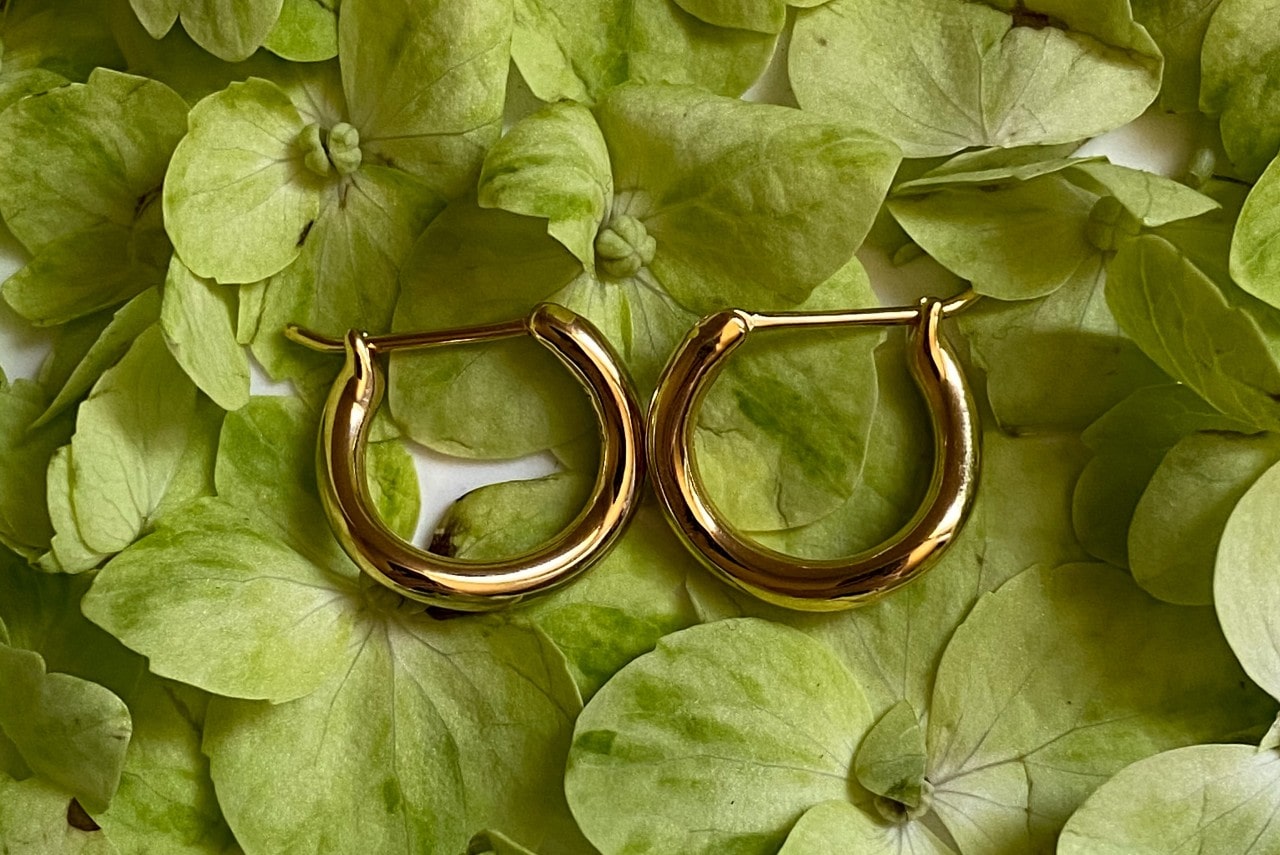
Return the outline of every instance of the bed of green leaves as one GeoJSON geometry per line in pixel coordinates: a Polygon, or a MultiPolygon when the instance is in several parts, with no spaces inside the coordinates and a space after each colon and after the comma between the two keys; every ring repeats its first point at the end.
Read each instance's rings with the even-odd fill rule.
{"type": "MultiPolygon", "coordinates": [[[[52,343],[38,378],[0,378],[0,850],[9,853],[334,853],[760,855],[1280,852],[1280,341],[1280,31],[1275,0],[349,0],[84,0],[0,0],[0,213],[25,262],[0,288],[10,309],[52,343]],[[360,575],[331,538],[316,496],[313,450],[319,404],[338,364],[283,339],[287,321],[327,331],[441,328],[511,318],[548,299],[585,313],[611,340],[646,397],[671,350],[701,314],[730,306],[761,310],[863,306],[876,302],[860,258],[877,257],[987,298],[948,327],[976,386],[985,428],[981,492],[964,533],[924,579],[859,612],[809,616],[766,607],[715,582],[676,541],[649,498],[616,550],[572,587],[504,614],[448,617],[403,600],[360,575]],[[1076,154],[1081,143],[1150,111],[1182,112],[1195,152],[1174,179],[1076,154]],[[772,62],[782,76],[773,104],[740,98],[772,62]],[[254,361],[293,395],[251,395],[254,361]]],[[[721,511],[762,542],[797,555],[837,556],[876,544],[907,520],[928,483],[930,438],[896,333],[826,331],[751,343],[715,385],[697,422],[696,463],[721,511]]],[[[544,540],[571,519],[595,470],[595,430],[584,392],[533,342],[513,341],[396,357],[370,453],[370,485],[389,524],[410,537],[421,507],[411,444],[481,460],[550,452],[559,473],[475,490],[447,511],[432,548],[472,559],[514,554],[544,540]]]]}

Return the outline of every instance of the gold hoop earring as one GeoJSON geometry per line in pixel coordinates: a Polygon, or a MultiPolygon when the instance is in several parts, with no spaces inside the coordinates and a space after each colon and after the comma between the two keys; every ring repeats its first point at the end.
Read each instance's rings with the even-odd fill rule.
{"type": "Polygon", "coordinates": [[[669,361],[659,381],[649,414],[647,455],[656,491],[674,531],[708,568],[731,584],[768,602],[790,608],[815,611],[839,610],[865,604],[909,582],[933,564],[960,530],[972,506],[979,470],[979,437],[976,412],[963,372],[939,334],[940,321],[976,301],[972,291],[948,302],[925,298],[917,307],[863,310],[853,312],[756,314],[734,309],[703,318],[669,361]],[[749,542],[720,517],[707,499],[691,455],[694,418],[710,386],[730,355],[756,330],[862,325],[911,325],[911,372],[929,408],[934,439],[935,465],[926,497],[912,519],[888,542],[849,558],[826,560],[801,559],[749,542]]]}
{"type": "Polygon", "coordinates": [[[371,577],[408,598],[456,611],[487,611],[563,586],[605,555],[635,513],[643,475],[640,440],[643,423],[636,396],[608,342],[588,321],[560,305],[541,304],[526,318],[471,328],[373,336],[353,330],[340,342],[291,325],[284,333],[292,340],[321,352],[346,353],[346,362],[329,395],[321,423],[317,453],[319,492],[329,523],[346,554],[371,577]],[[397,537],[378,516],[366,479],[365,445],[373,415],[384,395],[385,379],[376,357],[382,353],[511,338],[528,334],[554,354],[574,374],[588,392],[599,423],[601,443],[599,473],[583,511],[557,537],[531,552],[497,562],[478,562],[433,555],[397,537]]]}

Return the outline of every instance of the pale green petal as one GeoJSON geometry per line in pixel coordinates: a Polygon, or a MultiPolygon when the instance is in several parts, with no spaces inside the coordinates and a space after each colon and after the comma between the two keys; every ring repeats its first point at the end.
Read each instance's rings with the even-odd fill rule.
{"type": "Polygon", "coordinates": [[[1179,182],[1148,171],[1122,166],[1105,161],[1080,162],[1067,170],[1070,177],[1083,187],[1099,195],[1112,196],[1146,227],[1156,227],[1175,221],[1201,215],[1222,207],[1219,201],[1179,182]]]}
{"type": "Polygon", "coordinates": [[[1274,0],[1221,0],[1209,22],[1202,47],[1202,80],[1200,92],[1200,107],[1210,114],[1218,114],[1224,146],[1235,167],[1248,179],[1261,174],[1280,148],[1280,110],[1277,106],[1277,96],[1280,92],[1280,34],[1272,27],[1259,24],[1272,19],[1278,9],[1274,0]]]}
{"type": "Polygon", "coordinates": [[[1169,381],[1166,375],[1123,334],[1104,298],[1101,256],[1095,256],[1089,268],[1091,273],[1039,300],[1014,303],[985,301],[957,319],[958,327],[967,336],[975,362],[987,372],[987,394],[997,422],[1012,430],[1043,428],[1080,430],[1136,388],[1169,381]]]}
{"type": "Polygon", "coordinates": [[[919,822],[889,823],[848,802],[833,800],[816,805],[805,813],[794,826],[778,855],[922,855],[954,855],[954,851],[925,826],[919,822]]]}
{"type": "Polygon", "coordinates": [[[533,93],[543,101],[574,100],[590,104],[612,87],[626,82],[692,84],[724,96],[739,96],[762,74],[773,52],[777,35],[712,26],[681,9],[671,0],[516,0],[512,57],[533,93]]]}
{"type": "Polygon", "coordinates": [[[39,566],[48,572],[76,574],[98,567],[110,554],[93,549],[83,540],[72,508],[71,449],[69,445],[58,449],[49,463],[47,471],[47,500],[49,516],[55,531],[50,544],[50,551],[39,558],[39,566]]]}
{"type": "Polygon", "coordinates": [[[118,309],[84,344],[83,350],[76,348],[75,354],[66,354],[61,341],[54,344],[53,362],[46,362],[41,369],[40,381],[49,391],[57,390],[53,398],[34,426],[38,427],[46,423],[75,403],[97,382],[102,373],[120,360],[138,336],[159,319],[161,304],[159,290],[148,289],[118,309]],[[59,365],[62,361],[66,362],[65,369],[59,365]]]}
{"type": "Polygon", "coordinates": [[[44,660],[35,652],[0,645],[0,683],[5,687],[0,699],[0,729],[15,743],[25,762],[35,773],[69,791],[92,813],[106,808],[117,790],[131,731],[130,712],[117,696],[99,684],[61,673],[46,673],[44,660]]]}
{"type": "Polygon", "coordinates": [[[4,299],[17,313],[38,326],[60,324],[117,305],[162,282],[171,251],[161,226],[159,206],[151,205],[143,214],[135,228],[106,223],[57,237],[40,248],[29,262],[6,281],[3,288],[4,299]]]}
{"type": "Polygon", "coordinates": [[[489,831],[479,833],[472,838],[468,845],[465,855],[538,855],[531,850],[527,849],[499,832],[489,831]]]}
{"type": "Polygon", "coordinates": [[[83,821],[83,811],[77,812],[77,822],[87,826],[82,828],[72,824],[68,819],[73,809],[72,798],[59,788],[35,778],[16,782],[0,772],[0,844],[12,855],[116,855],[118,851],[104,832],[83,821]]]}
{"type": "Polygon", "coordinates": [[[248,401],[250,375],[247,353],[236,343],[233,325],[236,291],[195,276],[175,255],[171,261],[163,292],[163,302],[159,320],[169,351],[198,388],[224,409],[235,410],[248,401]]]}
{"type": "Polygon", "coordinates": [[[131,5],[143,24],[155,39],[164,36],[180,16],[184,29],[201,47],[225,61],[237,61],[247,59],[267,38],[281,12],[282,0],[130,0],[131,5]]]}
{"type": "Polygon", "coordinates": [[[1088,287],[1095,281],[1102,262],[1098,251],[1088,240],[1085,228],[1097,197],[1074,185],[1059,172],[1033,180],[969,187],[952,185],[932,194],[897,196],[889,203],[891,212],[913,240],[944,266],[972,284],[977,292],[1005,300],[1019,300],[1045,296],[1065,286],[1088,287]]]}
{"type": "Polygon", "coordinates": [[[1280,545],[1280,531],[1274,524],[1276,510],[1280,503],[1280,467],[1272,466],[1245,494],[1232,512],[1220,540],[1213,582],[1214,602],[1223,631],[1249,676],[1274,697],[1280,697],[1280,651],[1277,647],[1277,603],[1280,593],[1272,559],[1280,545]]]}
{"type": "Polygon", "coordinates": [[[176,148],[164,185],[163,209],[166,228],[182,261],[197,275],[221,283],[247,283],[266,278],[289,265],[301,253],[305,237],[320,212],[320,180],[303,166],[304,150],[297,140],[306,123],[288,95],[275,84],[255,77],[205,98],[190,111],[190,132],[176,148]]]}
{"type": "Polygon", "coordinates": [[[589,269],[595,266],[593,242],[612,201],[614,190],[608,151],[594,116],[583,106],[568,102],[552,104],[517,123],[487,155],[477,191],[480,206],[548,219],[547,231],[573,253],[589,269]]]}
{"type": "Polygon", "coordinates": [[[312,62],[332,58],[338,53],[337,0],[284,0],[279,17],[264,41],[265,47],[283,58],[300,62],[312,62]]]}
{"type": "Polygon", "coordinates": [[[205,499],[168,518],[159,530],[116,557],[99,574],[83,603],[84,614],[133,649],[148,656],[153,672],[223,695],[284,701],[309,694],[340,667],[352,634],[354,616],[345,600],[355,594],[347,581],[322,569],[275,538],[267,528],[254,525],[252,511],[239,510],[221,499],[205,499]]]}
{"type": "Polygon", "coordinates": [[[24,95],[51,89],[71,80],[82,81],[97,67],[120,67],[120,52],[115,43],[104,4],[86,3],[81,0],[10,0],[0,23],[0,44],[3,48],[3,63],[0,67],[0,111],[24,95]]]}
{"type": "Polygon", "coordinates": [[[1277,211],[1280,199],[1280,160],[1276,160],[1262,175],[1247,197],[1231,240],[1230,261],[1231,276],[1245,291],[1273,306],[1280,306],[1280,286],[1276,283],[1280,275],[1280,215],[1277,211]]]}
{"type": "MultiPolygon", "coordinates": [[[[567,657],[582,695],[589,698],[619,669],[638,656],[651,650],[662,636],[698,622],[684,585],[687,574],[703,572],[690,552],[674,536],[655,506],[644,506],[610,553],[567,588],[529,603],[523,613],[547,633],[567,657]]],[[[484,487],[465,496],[449,509],[432,541],[432,551],[474,560],[511,556],[544,542],[564,528],[578,512],[588,484],[580,473],[566,473],[532,481],[510,482],[484,487]]]]}
{"type": "Polygon", "coordinates": [[[614,90],[596,110],[613,161],[614,182],[620,196],[611,213],[613,221],[624,214],[638,219],[657,243],[650,269],[665,290],[686,308],[698,312],[716,311],[732,305],[750,309],[790,308],[845,265],[868,232],[900,159],[894,145],[857,128],[793,109],[712,96],[689,87],[635,86],[614,90]]]}
{"type": "Polygon", "coordinates": [[[825,800],[854,798],[858,788],[849,775],[855,747],[873,719],[858,684],[826,647],[793,630],[758,619],[721,621],[684,630],[662,639],[656,650],[630,663],[599,691],[578,719],[565,780],[569,802],[584,833],[604,853],[775,853],[792,823],[808,808],[825,800]]]}
{"type": "Polygon", "coordinates": [[[791,82],[801,106],[846,118],[879,131],[900,144],[906,157],[922,157],[949,153],[973,146],[1013,146],[1074,141],[1101,133],[1138,117],[1158,94],[1162,61],[1157,46],[1133,19],[1124,0],[1093,0],[1083,3],[1048,0],[1012,10],[957,0],[835,0],[798,15],[789,60],[791,82]]]}
{"type": "MultiPolygon", "coordinates": [[[[876,415],[878,378],[873,352],[883,337],[878,330],[834,330],[760,331],[725,366],[723,374],[712,384],[697,419],[693,448],[694,461],[709,498],[731,524],[750,532],[776,531],[805,525],[836,511],[850,495],[867,460],[869,433],[876,415]]],[[[839,310],[877,304],[861,265],[856,261],[816,290],[799,310],[839,310]]]]}
{"type": "Polygon", "coordinates": [[[109,224],[129,230],[150,205],[163,180],[170,156],[185,130],[186,105],[178,95],[160,83],[100,68],[83,84],[71,84],[43,97],[25,100],[0,118],[0,149],[7,153],[0,163],[0,210],[10,231],[30,250],[37,251],[57,238],[109,224]]]}
{"type": "Polygon", "coordinates": [[[233,844],[231,832],[222,817],[208,770],[208,760],[199,750],[207,697],[197,690],[147,674],[140,677],[125,697],[135,725],[118,791],[109,810],[95,817],[108,836],[126,852],[165,855],[224,855],[233,844]]]}
{"type": "MultiPolygon", "coordinates": [[[[716,26],[767,33],[779,33],[785,24],[787,4],[784,0],[673,0],[679,7],[703,21],[716,26]]],[[[811,2],[796,5],[815,5],[811,2]]]]}
{"type": "Polygon", "coordinates": [[[196,390],[167,351],[159,329],[154,326],[136,340],[126,355],[100,378],[89,398],[79,407],[71,449],[72,504],[80,532],[88,545],[100,552],[113,553],[129,545],[153,523],[174,480],[191,437],[198,427],[196,390]]]}
{"type": "Polygon", "coordinates": [[[319,371],[326,385],[340,367],[340,360],[331,355],[319,355],[283,338],[284,327],[291,322],[339,338],[350,328],[384,332],[390,325],[399,291],[398,276],[414,242],[443,206],[438,196],[424,183],[400,171],[366,164],[346,182],[326,188],[317,217],[298,244],[302,252],[298,259],[267,282],[252,344],[255,355],[274,378],[302,379],[300,387],[307,390],[319,371]]]}
{"type": "Polygon", "coordinates": [[[1280,756],[1273,750],[1260,751],[1249,745],[1197,745],[1161,753],[1125,768],[1096,791],[1070,819],[1059,838],[1058,855],[1233,855],[1244,851],[1267,852],[1280,848],[1280,826],[1276,818],[1280,808],[1280,756]]]}
{"type": "Polygon", "coordinates": [[[920,807],[927,762],[925,736],[918,714],[908,701],[902,700],[880,718],[863,739],[856,754],[854,770],[859,783],[869,791],[912,808],[920,807]]]}
{"type": "Polygon", "coordinates": [[[1148,355],[1175,379],[1184,382],[1222,412],[1262,428],[1280,427],[1280,312],[1243,293],[1230,281],[1216,281],[1176,246],[1158,235],[1145,235],[1124,244],[1108,265],[1107,301],[1118,322],[1148,355]]]}
{"type": "MultiPolygon", "coordinates": [[[[918,711],[928,710],[939,660],[953,633],[982,594],[995,589],[1030,565],[1081,560],[1085,555],[1071,530],[1071,492],[1085,455],[1075,436],[1049,434],[1013,439],[990,430],[983,437],[983,467],[977,500],[966,525],[952,546],[925,576],[899,592],[853,613],[830,616],[787,616],[787,621],[806,630],[830,646],[858,678],[877,717],[883,715],[900,700],[907,700],[918,711]]],[[[808,553],[831,557],[834,536],[811,540],[808,553]]],[[[916,465],[930,465],[928,452],[915,451],[916,465]]],[[[897,453],[912,456],[914,446],[906,446],[897,453]]],[[[913,486],[921,491],[923,478],[913,486]]]]}
{"type": "Polygon", "coordinates": [[[339,20],[339,50],[351,124],[358,128],[365,159],[406,170],[448,199],[460,195],[475,181],[487,148],[497,140],[501,126],[509,62],[512,21],[511,0],[458,0],[446,3],[417,0],[347,0],[339,20]]]}
{"type": "Polygon", "coordinates": [[[311,695],[284,705],[217,700],[211,703],[204,746],[223,808],[247,851],[370,852],[460,852],[476,829],[498,826],[548,852],[561,852],[560,841],[573,832],[557,784],[573,718],[581,705],[561,657],[550,642],[536,631],[477,617],[441,622],[398,606],[401,600],[388,592],[370,590],[375,597],[338,671],[311,695]]]}
{"type": "Polygon", "coordinates": [[[1172,603],[1188,605],[1207,605],[1212,602],[1213,568],[1221,535],[1233,508],[1246,491],[1270,466],[1280,460],[1280,436],[1269,434],[1250,436],[1225,432],[1195,433],[1180,440],[1164,457],[1135,508],[1128,536],[1129,564],[1136,582],[1155,597],[1172,603]]]}
{"type": "Polygon", "coordinates": [[[68,414],[32,430],[32,425],[45,408],[45,399],[39,388],[29,381],[19,380],[10,385],[0,384],[0,472],[4,473],[0,480],[0,543],[28,559],[34,559],[48,549],[53,530],[46,507],[46,468],[56,449],[70,438],[73,422],[68,414]]]}
{"type": "Polygon", "coordinates": [[[1159,106],[1168,111],[1194,113],[1200,109],[1201,74],[1201,51],[1211,19],[1221,0],[1132,0],[1134,18],[1145,27],[1159,47],[1165,59],[1159,106]]]}
{"type": "Polygon", "coordinates": [[[1244,679],[1210,611],[1161,604],[1141,592],[1122,571],[1102,565],[1069,565],[1028,570],[979,602],[951,640],[939,666],[928,725],[930,769],[934,808],[963,851],[996,854],[1045,850],[1061,826],[1093,789],[1127,764],[1161,750],[1227,737],[1267,722],[1275,706],[1244,679]]]}
{"type": "MultiPolygon", "coordinates": [[[[429,447],[458,456],[485,458],[514,457],[565,444],[578,436],[589,436],[595,429],[589,405],[577,382],[544,347],[524,338],[505,342],[441,348],[419,353],[391,355],[388,386],[391,412],[408,435],[429,447]]],[[[552,296],[581,273],[581,264],[546,232],[545,222],[495,209],[483,209],[466,199],[453,202],[432,222],[405,261],[401,295],[393,322],[396,330],[437,329],[508,320],[526,315],[536,304],[552,296]]]]}
{"type": "Polygon", "coordinates": [[[1112,407],[1084,432],[1083,440],[1095,454],[1080,474],[1072,501],[1073,526],[1081,542],[1092,555],[1119,566],[1129,566],[1128,547],[1130,524],[1139,500],[1166,453],[1184,437],[1198,431],[1222,431],[1249,432],[1250,426],[1222,415],[1185,386],[1165,383],[1137,390],[1112,407]]]}

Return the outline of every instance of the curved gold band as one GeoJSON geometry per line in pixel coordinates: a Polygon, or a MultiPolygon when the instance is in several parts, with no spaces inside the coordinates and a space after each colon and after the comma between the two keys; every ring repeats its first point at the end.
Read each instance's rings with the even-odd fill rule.
{"type": "Polygon", "coordinates": [[[804,610],[837,610],[867,603],[907,583],[925,570],[955,536],[971,508],[978,476],[979,438],[975,409],[963,373],[938,334],[941,319],[976,299],[971,295],[947,302],[923,300],[918,308],[877,309],[839,313],[790,313],[766,315],[735,310],[704,317],[667,363],[649,412],[647,455],[657,494],[676,533],[711,570],[731,584],[773,604],[804,610]],[[924,502],[913,517],[889,542],[847,559],[813,560],[789,556],[746,540],[718,515],[706,496],[691,455],[695,416],[709,388],[729,357],[752,331],[782,328],[912,324],[910,369],[930,411],[936,464],[924,502]]]}
{"type": "Polygon", "coordinates": [[[346,353],[346,362],[330,393],[322,418],[317,456],[320,496],[331,526],[346,554],[370,576],[406,597],[456,611],[492,610],[565,584],[605,555],[637,508],[643,472],[640,438],[643,420],[634,392],[608,342],[589,322],[562,306],[542,303],[525,319],[465,329],[371,336],[353,330],[340,342],[292,326],[285,331],[290,338],[317,350],[346,353]],[[478,562],[436,555],[415,547],[394,534],[378,516],[367,482],[365,449],[372,418],[384,395],[385,379],[376,358],[379,353],[508,338],[528,334],[553,353],[575,375],[588,392],[599,423],[601,442],[599,472],[586,506],[562,533],[531,552],[500,561],[478,562]]]}

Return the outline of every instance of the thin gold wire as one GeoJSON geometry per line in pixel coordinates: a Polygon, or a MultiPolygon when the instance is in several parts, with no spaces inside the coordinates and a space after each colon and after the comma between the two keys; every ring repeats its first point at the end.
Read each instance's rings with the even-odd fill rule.
{"type": "Polygon", "coordinates": [[[647,461],[657,495],[676,534],[707,567],[730,584],[775,605],[810,611],[835,611],[871,602],[913,580],[934,563],[956,536],[972,508],[979,472],[979,430],[975,407],[962,370],[938,332],[942,320],[969,307],[980,298],[971,290],[947,301],[925,298],[918,306],[836,312],[763,314],[731,309],[702,319],[669,361],[659,381],[648,416],[647,461]],[[820,560],[789,556],[751,541],[720,516],[710,501],[692,458],[693,435],[697,411],[726,360],[755,331],[774,329],[821,328],[869,325],[910,325],[910,371],[929,409],[936,463],[922,504],[905,526],[885,543],[848,558],[820,560]]]}
{"type": "Polygon", "coordinates": [[[485,611],[508,605],[566,584],[606,554],[636,511],[643,477],[642,414],[633,389],[609,343],[588,321],[562,306],[542,303],[526,318],[463,329],[374,335],[351,331],[340,341],[291,325],[284,330],[289,339],[321,352],[344,353],[347,359],[331,390],[322,417],[317,450],[318,487],[324,511],[343,550],[360,568],[383,585],[409,598],[455,611],[485,611]],[[538,548],[508,559],[481,562],[437,555],[418,548],[392,532],[378,514],[366,478],[366,445],[372,418],[385,393],[385,378],[376,357],[389,352],[498,340],[528,334],[551,352],[573,373],[587,391],[599,424],[600,448],[599,471],[586,505],[564,531],[538,548]]]}

